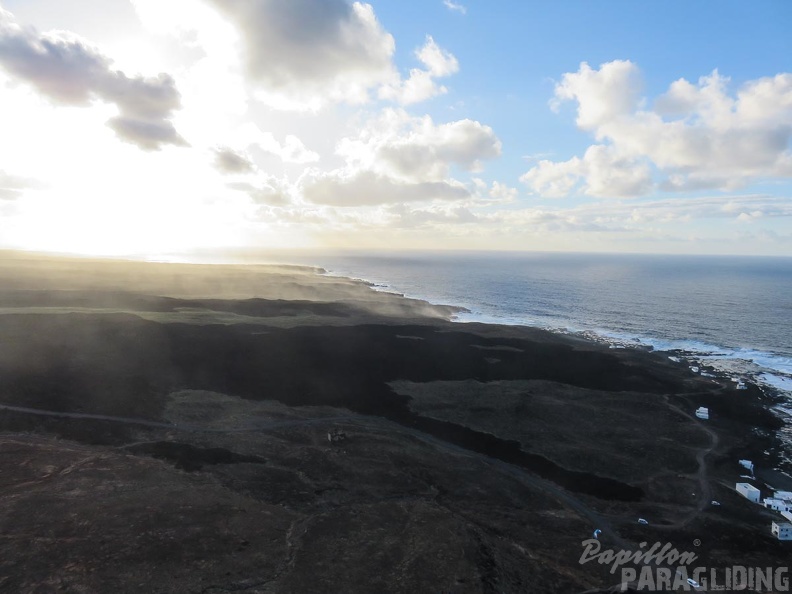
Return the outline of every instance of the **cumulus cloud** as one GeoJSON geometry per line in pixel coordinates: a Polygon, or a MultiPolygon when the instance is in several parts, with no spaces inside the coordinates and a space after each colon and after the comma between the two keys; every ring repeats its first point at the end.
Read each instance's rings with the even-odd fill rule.
{"type": "Polygon", "coordinates": [[[0,66],[17,78],[24,81],[58,105],[88,106],[97,100],[115,104],[119,111],[118,116],[110,119],[108,124],[120,138],[147,150],[156,150],[166,144],[181,145],[186,144],[170,121],[171,114],[180,107],[180,95],[171,76],[162,73],[155,77],[130,76],[112,68],[112,61],[81,39],[64,33],[41,34],[31,28],[22,28],[14,20],[11,14],[0,9],[0,66]]]}
{"type": "Polygon", "coordinates": [[[483,160],[498,157],[502,145],[491,128],[471,120],[464,120],[436,125],[429,116],[413,117],[402,110],[387,109],[380,116],[366,123],[357,137],[342,138],[335,152],[346,160],[345,167],[325,173],[309,172],[301,182],[303,196],[310,202],[343,206],[359,206],[369,204],[386,204],[420,201],[470,199],[474,194],[466,185],[450,177],[454,166],[469,171],[479,171],[483,160]]]}
{"type": "Polygon", "coordinates": [[[581,218],[609,224],[621,224],[637,230],[644,229],[649,225],[675,225],[704,220],[722,220],[736,222],[752,221],[761,218],[786,218],[792,216],[792,204],[787,197],[751,194],[734,196],[706,196],[694,198],[670,198],[638,203],[603,203],[583,206],[567,211],[581,218]]]}
{"type": "Polygon", "coordinates": [[[337,206],[363,206],[433,200],[456,200],[470,197],[470,192],[462,184],[446,181],[408,182],[370,171],[362,171],[350,174],[343,171],[315,175],[305,183],[302,193],[305,199],[313,203],[337,206]]]}
{"type": "Polygon", "coordinates": [[[9,174],[0,169],[0,200],[9,200],[17,198],[26,189],[40,186],[37,181],[27,178],[9,174]]]}
{"type": "Polygon", "coordinates": [[[467,9],[465,6],[455,2],[451,0],[443,0],[443,4],[451,11],[457,12],[463,15],[467,13],[467,9]]]}
{"type": "Polygon", "coordinates": [[[425,44],[415,52],[416,57],[423,65],[425,69],[412,69],[408,78],[380,88],[379,94],[380,98],[393,100],[403,104],[410,104],[420,102],[435,96],[447,93],[447,87],[437,84],[436,78],[447,77],[459,71],[459,65],[455,56],[439,47],[431,36],[427,36],[425,44]]]}
{"type": "Polygon", "coordinates": [[[277,156],[284,162],[289,163],[304,164],[319,161],[319,155],[315,152],[306,148],[302,141],[297,137],[291,134],[286,136],[283,143],[278,142],[271,133],[263,133],[256,144],[261,150],[277,156]]]}
{"type": "Polygon", "coordinates": [[[283,142],[278,141],[270,131],[264,131],[255,123],[249,121],[224,134],[226,143],[234,147],[244,147],[244,151],[255,149],[276,156],[285,163],[304,164],[319,161],[319,156],[315,151],[309,150],[297,136],[290,134],[285,136],[283,142]]]}
{"type": "Polygon", "coordinates": [[[592,134],[597,142],[582,156],[563,161],[541,160],[521,178],[533,192],[550,197],[560,197],[576,192],[602,197],[623,197],[644,195],[656,188],[671,191],[712,189],[733,190],[757,179],[792,177],[792,153],[788,147],[792,136],[792,74],[787,73],[746,82],[734,94],[729,91],[729,79],[715,71],[693,83],[683,79],[677,80],[647,109],[645,100],[641,98],[641,78],[637,66],[626,60],[604,64],[596,71],[583,62],[578,72],[565,74],[555,90],[554,109],[567,99],[577,103],[577,126],[592,134]]]}
{"type": "Polygon", "coordinates": [[[252,183],[248,182],[236,182],[227,185],[230,189],[242,192],[248,195],[253,202],[258,205],[281,207],[289,205],[291,201],[290,195],[287,186],[280,181],[270,176],[263,175],[257,180],[252,183]]]}
{"type": "Polygon", "coordinates": [[[463,206],[436,205],[425,208],[412,208],[404,204],[398,204],[388,208],[388,214],[392,216],[391,227],[414,228],[474,224],[480,222],[480,218],[469,209],[463,206]]]}
{"type": "Polygon", "coordinates": [[[606,201],[587,203],[571,208],[528,208],[501,210],[478,216],[478,227],[494,227],[502,236],[539,235],[555,238],[572,234],[576,241],[592,236],[629,237],[631,241],[688,241],[699,230],[703,221],[710,225],[719,225],[721,229],[729,229],[732,235],[759,220],[778,219],[792,217],[792,204],[787,197],[760,195],[721,196],[690,198],[671,198],[638,202],[606,201]]]}
{"type": "Polygon", "coordinates": [[[342,138],[337,150],[338,154],[346,158],[348,164],[356,169],[370,170],[406,181],[441,181],[449,176],[451,167],[455,165],[467,171],[480,171],[483,161],[501,156],[501,143],[491,128],[476,121],[467,119],[436,125],[430,116],[413,117],[402,110],[387,109],[379,118],[368,122],[359,136],[342,138]]]}
{"type": "Polygon", "coordinates": [[[565,74],[555,88],[555,98],[551,105],[557,111],[561,102],[567,100],[574,100],[578,101],[577,122],[579,128],[590,131],[597,131],[600,126],[629,115],[635,111],[638,105],[642,85],[638,67],[629,61],[616,60],[602,65],[599,70],[594,70],[586,62],[582,63],[578,72],[565,74]]]}
{"type": "Polygon", "coordinates": [[[328,100],[361,103],[368,99],[369,90],[392,79],[394,75],[392,61],[395,45],[393,37],[382,28],[369,4],[358,2],[350,4],[345,0],[263,0],[252,2],[244,0],[207,0],[241,32],[248,76],[258,84],[264,99],[278,107],[298,109],[316,109],[328,100]]]}
{"type": "Polygon", "coordinates": [[[239,153],[229,148],[219,148],[215,150],[215,166],[220,172],[228,174],[245,174],[255,172],[255,166],[247,156],[239,153]]]}
{"type": "Polygon", "coordinates": [[[254,148],[269,154],[276,156],[286,163],[304,164],[319,161],[319,155],[315,152],[307,149],[300,139],[293,135],[287,135],[282,143],[276,140],[272,133],[261,131],[256,125],[251,123],[230,136],[236,140],[236,145],[247,147],[242,150],[225,147],[215,149],[215,166],[221,172],[231,174],[255,173],[258,169],[248,151],[254,148]]]}
{"type": "Polygon", "coordinates": [[[581,189],[585,194],[598,197],[628,198],[648,193],[653,187],[652,171],[648,164],[634,159],[628,155],[620,155],[612,146],[595,145],[588,148],[582,158],[574,157],[568,161],[560,162],[542,160],[519,179],[525,183],[534,191],[546,197],[555,198],[565,197],[577,189],[581,189]]]}

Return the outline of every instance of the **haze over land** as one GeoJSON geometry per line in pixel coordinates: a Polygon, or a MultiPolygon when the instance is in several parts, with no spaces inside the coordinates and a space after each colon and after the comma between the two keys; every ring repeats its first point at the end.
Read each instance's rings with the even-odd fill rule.
{"type": "Polygon", "coordinates": [[[792,94],[790,23],[792,8],[787,2],[693,4],[679,0],[648,5],[617,2],[453,2],[440,0],[358,3],[337,0],[264,1],[249,4],[219,0],[82,0],[65,3],[46,0],[3,0],[0,7],[0,246],[94,254],[155,255],[216,247],[300,247],[525,249],[696,253],[791,254],[792,94]]]}
{"type": "Polygon", "coordinates": [[[733,489],[738,459],[749,456],[762,469],[775,465],[780,421],[767,410],[775,401],[753,386],[741,391],[727,378],[704,377],[660,354],[608,346],[532,328],[449,322],[454,309],[373,291],[363,282],[320,275],[316,269],[272,266],[209,266],[59,259],[0,252],[0,449],[3,479],[0,489],[0,586],[14,592],[228,592],[578,592],[619,582],[604,565],[579,563],[581,544],[598,528],[603,545],[632,551],[642,541],[663,541],[685,551],[696,537],[702,566],[722,567],[734,565],[783,566],[789,551],[766,529],[774,513],[744,501],[733,489]],[[718,412],[705,424],[692,411],[704,403],[718,412]]]}
{"type": "Polygon", "coordinates": [[[789,547],[769,532],[780,514],[749,502],[734,490],[752,459],[762,494],[792,489],[788,403],[792,248],[792,2],[755,3],[430,0],[0,0],[0,592],[279,592],[600,592],[623,581],[604,565],[580,561],[586,540],[623,554],[655,542],[696,554],[701,566],[723,574],[733,566],[788,569],[789,547]]]}

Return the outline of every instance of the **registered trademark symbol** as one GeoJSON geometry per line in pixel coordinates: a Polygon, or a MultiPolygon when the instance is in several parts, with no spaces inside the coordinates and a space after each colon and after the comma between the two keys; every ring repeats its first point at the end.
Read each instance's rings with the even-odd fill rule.
{"type": "Polygon", "coordinates": [[[699,547],[701,544],[701,540],[697,539],[696,538],[693,542],[693,543],[695,547],[699,547]]]}

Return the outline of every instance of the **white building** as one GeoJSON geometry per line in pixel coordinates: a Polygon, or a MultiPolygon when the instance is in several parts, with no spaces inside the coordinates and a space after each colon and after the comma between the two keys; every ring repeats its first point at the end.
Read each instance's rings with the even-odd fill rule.
{"type": "Polygon", "coordinates": [[[749,500],[755,503],[760,503],[760,490],[753,486],[747,483],[736,483],[736,491],[749,500]]]}
{"type": "Polygon", "coordinates": [[[792,523],[781,523],[773,522],[771,528],[771,533],[775,536],[780,540],[792,540],[792,523]]]}
{"type": "Polygon", "coordinates": [[[785,517],[791,524],[792,522],[792,512],[788,511],[786,512],[781,512],[781,515],[785,517]]]}
{"type": "Polygon", "coordinates": [[[788,491],[775,491],[773,496],[774,498],[790,502],[792,502],[792,492],[788,491]]]}
{"type": "Polygon", "coordinates": [[[765,498],[764,503],[765,507],[774,511],[784,512],[788,512],[792,511],[792,503],[790,503],[781,499],[773,498],[765,498]]]}
{"type": "Polygon", "coordinates": [[[753,474],[754,470],[754,465],[752,461],[748,460],[741,460],[740,459],[739,464],[753,474]]]}
{"type": "Polygon", "coordinates": [[[696,416],[700,419],[709,419],[709,409],[705,407],[700,407],[695,411],[696,416]]]}

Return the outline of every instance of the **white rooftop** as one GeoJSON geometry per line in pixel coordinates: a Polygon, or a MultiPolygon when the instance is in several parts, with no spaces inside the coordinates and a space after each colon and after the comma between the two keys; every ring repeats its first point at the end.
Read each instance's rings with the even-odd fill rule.
{"type": "Polygon", "coordinates": [[[738,488],[743,487],[743,489],[748,491],[755,492],[759,492],[759,489],[748,483],[737,483],[736,487],[738,488]]]}

